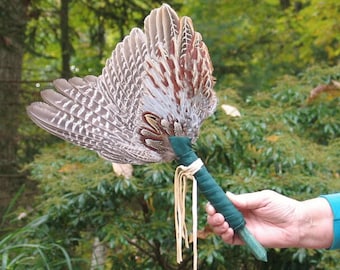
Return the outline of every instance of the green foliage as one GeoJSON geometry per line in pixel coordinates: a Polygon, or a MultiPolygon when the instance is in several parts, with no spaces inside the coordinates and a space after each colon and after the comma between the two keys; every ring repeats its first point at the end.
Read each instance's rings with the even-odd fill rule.
{"type": "MultiPolygon", "coordinates": [[[[100,74],[102,67],[116,45],[120,41],[130,32],[133,27],[141,27],[145,18],[152,9],[159,6],[162,2],[158,0],[138,1],[140,0],[108,1],[100,0],[102,1],[87,0],[85,1],[69,1],[69,25],[70,41],[72,48],[71,54],[72,56],[70,66],[72,73],[76,76],[84,76],[90,74],[96,75],[100,74]]],[[[27,53],[25,54],[24,69],[24,77],[32,80],[47,81],[51,81],[60,76],[61,68],[61,53],[60,5],[60,1],[54,0],[32,0],[29,6],[29,12],[30,19],[26,31],[26,37],[27,53]],[[33,67],[39,67],[37,70],[33,67]]],[[[169,1],[174,7],[179,8],[181,4],[176,1],[169,1]]]]}
{"type": "Polygon", "coordinates": [[[308,65],[324,63],[334,66],[339,60],[340,54],[339,37],[338,33],[340,24],[338,14],[340,2],[336,0],[320,1],[316,0],[295,2],[289,1],[266,0],[266,1],[225,0],[213,1],[187,1],[187,5],[183,9],[182,13],[192,16],[196,30],[202,33],[204,39],[208,46],[215,68],[215,73],[219,83],[240,89],[246,95],[253,91],[268,88],[280,76],[284,74],[295,74],[305,69],[308,65]],[[287,7],[281,4],[290,3],[287,7]]]}
{"type": "MultiPolygon", "coordinates": [[[[180,14],[192,16],[196,31],[201,32],[209,48],[214,65],[220,102],[236,106],[241,111],[242,117],[234,118],[225,115],[221,108],[205,122],[195,148],[212,174],[223,188],[238,193],[266,189],[272,189],[301,200],[340,190],[339,177],[340,118],[339,111],[339,97],[324,96],[308,103],[309,92],[316,86],[340,79],[340,67],[327,68],[339,61],[339,1],[300,1],[294,6],[280,6],[284,1],[269,0],[263,1],[190,1],[185,1],[180,14]],[[318,63],[315,67],[300,72],[310,65],[318,63]],[[227,85],[238,90],[229,89],[227,85]]],[[[176,164],[158,164],[134,167],[133,177],[126,179],[114,175],[110,164],[91,152],[63,143],[29,123],[25,122],[20,128],[21,139],[19,155],[22,161],[31,160],[39,149],[40,154],[27,167],[32,177],[39,185],[41,192],[35,199],[35,215],[47,218],[40,226],[27,225],[29,235],[25,230],[13,231],[0,240],[0,249],[7,264],[15,261],[17,268],[39,269],[49,266],[53,270],[72,265],[73,269],[89,268],[93,238],[98,237],[108,247],[106,269],[192,269],[192,252],[186,249],[183,263],[179,266],[175,261],[174,241],[172,177],[176,164]]],[[[141,25],[144,17],[150,9],[159,5],[159,1],[70,1],[70,35],[73,48],[70,66],[75,76],[98,74],[115,45],[132,27],[141,25]]],[[[33,0],[29,12],[30,21],[26,32],[27,50],[24,61],[23,77],[35,84],[27,88],[21,98],[25,105],[38,98],[38,91],[51,86],[49,82],[60,75],[60,33],[58,15],[60,2],[33,0]]],[[[338,252],[298,249],[269,249],[269,262],[265,264],[256,261],[245,247],[228,247],[215,235],[199,239],[199,264],[201,269],[336,269],[336,264],[340,258],[338,252]]],[[[199,228],[204,231],[206,223],[204,212],[205,199],[200,197],[199,228]]],[[[179,11],[181,0],[169,3],[179,11]]]]}
{"type": "MultiPolygon", "coordinates": [[[[146,269],[157,260],[157,251],[161,254],[174,246],[173,233],[168,233],[173,230],[173,223],[168,219],[172,214],[172,178],[170,165],[162,165],[142,166],[135,168],[135,175],[131,180],[113,176],[111,165],[100,158],[95,154],[86,150],[63,144],[57,144],[52,153],[50,148],[43,151],[41,156],[36,160],[32,167],[32,174],[40,181],[40,185],[43,192],[39,197],[44,203],[39,210],[49,215],[49,227],[52,233],[57,240],[72,249],[80,244],[78,240],[81,236],[88,238],[95,236],[106,242],[112,250],[109,255],[114,265],[120,269],[146,269]],[[137,262],[137,257],[144,258],[137,262]],[[131,260],[132,254],[136,257],[131,260]],[[155,207],[162,204],[161,208],[155,207]]],[[[160,269],[167,269],[163,264],[174,264],[174,252],[168,253],[170,262],[158,262],[160,269]]]]}
{"type": "Polygon", "coordinates": [[[66,249],[61,245],[52,241],[48,234],[49,229],[46,223],[47,216],[41,216],[22,227],[14,230],[2,236],[0,243],[0,257],[1,269],[7,270],[16,269],[62,269],[73,269],[72,265],[72,261],[66,249]]]}
{"type": "MultiPolygon", "coordinates": [[[[340,116],[339,105],[339,97],[323,98],[308,102],[310,91],[315,85],[327,83],[330,77],[335,78],[340,75],[340,66],[332,68],[311,68],[298,77],[286,76],[281,78],[270,91],[261,92],[243,99],[239,97],[236,91],[229,89],[219,91],[220,104],[226,103],[238,107],[243,117],[235,118],[228,116],[220,109],[204,123],[199,139],[195,145],[195,149],[223,189],[238,193],[266,189],[271,189],[301,200],[340,190],[339,177],[340,116]]],[[[91,249],[87,243],[96,236],[108,247],[107,260],[107,268],[117,269],[190,269],[192,265],[190,250],[185,250],[184,261],[180,266],[175,263],[174,241],[172,180],[175,164],[154,164],[146,166],[135,166],[133,177],[126,179],[114,175],[110,164],[91,152],[65,143],[58,143],[45,148],[29,167],[32,177],[37,180],[42,191],[37,200],[37,210],[46,216],[49,236],[75,256],[79,256],[89,262],[91,249]]],[[[334,269],[339,253],[321,250],[289,249],[282,250],[276,249],[269,250],[269,262],[265,264],[256,261],[245,247],[231,247],[223,244],[219,238],[213,235],[199,240],[199,264],[202,269],[224,269],[245,267],[249,269],[309,269],[313,267],[320,269],[334,269]]],[[[205,199],[200,197],[199,227],[204,231],[206,222],[204,212],[205,199]]],[[[190,205],[190,196],[186,199],[190,205]]],[[[77,267],[76,261],[72,266],[77,267]]]]}

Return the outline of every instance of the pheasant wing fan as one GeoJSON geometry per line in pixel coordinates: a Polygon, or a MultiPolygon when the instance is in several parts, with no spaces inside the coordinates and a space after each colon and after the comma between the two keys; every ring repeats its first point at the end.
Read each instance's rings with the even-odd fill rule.
{"type": "Polygon", "coordinates": [[[144,32],[135,27],[123,41],[119,43],[106,63],[100,76],[88,76],[84,78],[73,78],[69,80],[59,79],[53,82],[56,90],[49,89],[41,93],[44,102],[34,102],[27,109],[28,114],[36,124],[54,135],[76,144],[98,152],[102,157],[116,163],[140,164],[154,162],[166,162],[174,159],[175,155],[169,141],[168,136],[188,136],[193,142],[197,138],[200,125],[214,110],[216,105],[216,97],[213,90],[214,80],[212,74],[213,70],[208,51],[199,33],[195,32],[191,20],[187,17],[179,18],[175,12],[168,5],[164,4],[160,8],[153,10],[145,20],[144,32]]]}
{"type": "MultiPolygon", "coordinates": [[[[242,214],[236,209],[210,174],[193,151],[191,145],[197,138],[200,126],[205,118],[212,114],[215,109],[217,101],[213,88],[214,80],[212,73],[213,69],[207,48],[203,42],[200,34],[194,31],[191,19],[187,17],[180,18],[168,5],[164,4],[160,8],[153,10],[145,20],[144,31],[136,28],[117,46],[108,60],[100,76],[88,76],[84,78],[60,79],[54,81],[55,90],[46,90],[41,93],[44,102],[35,102],[27,108],[28,114],[36,124],[56,136],[99,153],[102,157],[115,163],[140,164],[154,162],[167,162],[177,158],[185,168],[195,172],[198,187],[206,197],[225,218],[231,226],[251,249],[256,258],[267,261],[266,251],[248,231],[242,214]],[[193,168],[199,164],[199,168],[193,168]]],[[[187,231],[183,226],[181,209],[183,205],[181,197],[176,208],[177,217],[176,234],[177,240],[182,239],[182,232],[187,231]]],[[[194,269],[197,269],[197,252],[194,251],[194,269]]],[[[181,252],[181,242],[177,241],[177,251],[181,252]]],[[[182,259],[180,254],[177,258],[179,263],[182,259]]]]}

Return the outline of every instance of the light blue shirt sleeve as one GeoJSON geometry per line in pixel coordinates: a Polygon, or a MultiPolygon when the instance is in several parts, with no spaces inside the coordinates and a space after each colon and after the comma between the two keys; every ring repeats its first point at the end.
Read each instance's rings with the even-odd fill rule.
{"type": "Polygon", "coordinates": [[[325,198],[328,202],[331,207],[333,214],[334,217],[333,222],[333,226],[334,236],[332,244],[330,248],[328,249],[340,249],[340,193],[334,193],[336,194],[321,195],[321,197],[325,198]]]}

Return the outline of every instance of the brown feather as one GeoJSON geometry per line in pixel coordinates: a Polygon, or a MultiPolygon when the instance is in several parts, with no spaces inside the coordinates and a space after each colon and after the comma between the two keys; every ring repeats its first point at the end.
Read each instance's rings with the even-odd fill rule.
{"type": "Polygon", "coordinates": [[[195,141],[198,135],[199,129],[204,119],[214,112],[217,101],[213,88],[214,84],[213,69],[207,48],[203,42],[200,34],[195,32],[191,19],[187,17],[179,18],[174,10],[169,5],[163,4],[160,8],[153,10],[145,20],[144,31],[135,27],[125,39],[118,44],[107,61],[101,75],[97,77],[90,75],[83,78],[73,78],[69,80],[58,79],[53,82],[56,90],[44,90],[41,94],[44,101],[32,103],[27,109],[28,115],[38,126],[63,139],[98,152],[102,157],[116,163],[142,164],[152,162],[165,162],[173,160],[175,156],[168,139],[169,136],[186,136],[195,141]]]}

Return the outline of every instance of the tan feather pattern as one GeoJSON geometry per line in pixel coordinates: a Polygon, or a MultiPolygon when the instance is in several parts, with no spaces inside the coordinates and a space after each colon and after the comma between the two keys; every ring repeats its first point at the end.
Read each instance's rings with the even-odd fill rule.
{"type": "Polygon", "coordinates": [[[217,100],[213,90],[214,80],[212,73],[213,69],[209,54],[200,34],[194,30],[190,17],[179,18],[176,13],[170,6],[163,4],[160,8],[153,10],[145,20],[144,31],[135,27],[125,39],[118,44],[107,61],[100,76],[87,76],[83,78],[73,78],[69,80],[57,79],[53,83],[57,91],[50,89],[40,92],[44,102],[33,102],[27,109],[28,114],[36,124],[54,135],[78,145],[96,151],[104,158],[116,163],[142,164],[152,162],[166,162],[174,159],[175,155],[168,140],[168,136],[189,136],[193,141],[197,138],[200,126],[205,118],[212,114],[215,109],[217,100]]]}

